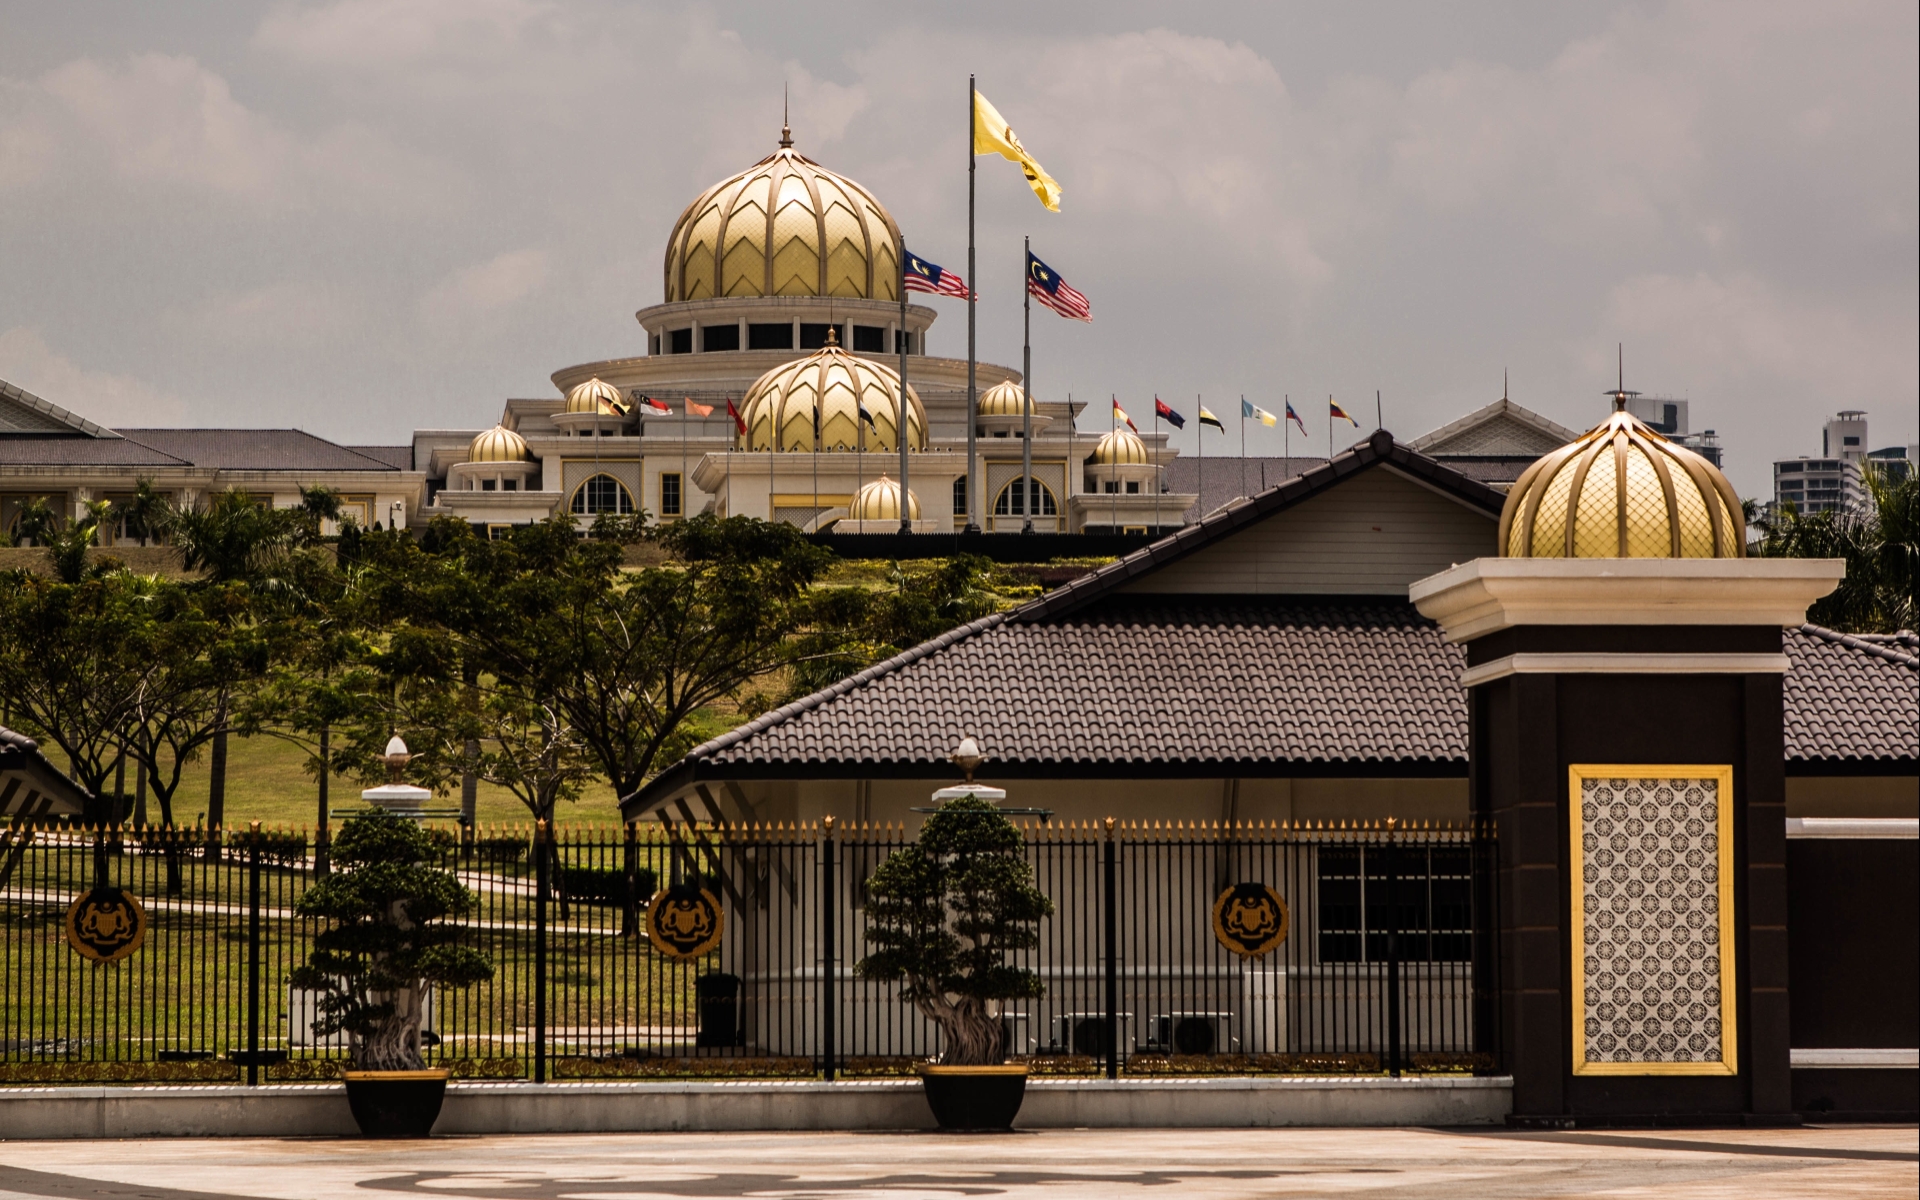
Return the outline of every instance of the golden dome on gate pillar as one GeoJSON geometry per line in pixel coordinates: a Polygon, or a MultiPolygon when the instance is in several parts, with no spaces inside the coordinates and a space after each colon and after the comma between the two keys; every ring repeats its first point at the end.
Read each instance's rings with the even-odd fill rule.
{"type": "Polygon", "coordinates": [[[1745,537],[1741,502],[1720,469],[1698,454],[1672,442],[1623,409],[1626,392],[1616,392],[1616,411],[1594,429],[1530,465],[1509,492],[1500,519],[1498,546],[1504,556],[1586,558],[1743,558],[1745,537]]]}
{"type": "MultiPolygon", "coordinates": [[[[1022,384],[1012,381],[1004,381],[986,390],[977,401],[977,414],[984,416],[1020,416],[1024,414],[1022,384]]],[[[1024,398],[1027,406],[1031,406],[1031,398],[1024,398]]]]}
{"type": "Polygon", "coordinates": [[[901,233],[889,213],[867,189],[792,150],[790,133],[784,128],[779,150],[747,170],[710,187],[687,207],[673,229],[665,255],[664,290],[666,303],[741,296],[831,296],[898,301],[901,233]]]}
{"type": "MultiPolygon", "coordinates": [[[[900,519],[901,486],[884,475],[879,480],[865,485],[855,495],[849,506],[849,518],[855,520],[874,520],[883,521],[900,519]]],[[[909,489],[905,496],[910,520],[919,520],[920,506],[916,496],[909,489]]]]}
{"type": "MultiPolygon", "coordinates": [[[[820,450],[839,451],[898,452],[898,398],[900,387],[898,372],[882,364],[843,351],[830,330],[828,347],[765,373],[747,392],[739,409],[747,432],[740,438],[743,450],[813,451],[814,447],[814,413],[819,412],[820,450]],[[861,435],[859,409],[863,406],[874,420],[861,435]]],[[[909,450],[925,450],[927,442],[925,410],[911,384],[907,385],[906,430],[909,450]]]]}
{"type": "Polygon", "coordinates": [[[497,425],[475,437],[470,445],[469,462],[525,462],[528,457],[527,445],[519,434],[501,425],[497,425]]]}
{"type": "Polygon", "coordinates": [[[626,402],[618,389],[595,376],[571,389],[568,393],[565,411],[569,413],[597,413],[605,415],[620,415],[626,407],[626,402]]]}
{"type": "Polygon", "coordinates": [[[1146,464],[1150,461],[1148,452],[1142,440],[1130,430],[1122,428],[1110,432],[1099,439],[1088,461],[1096,465],[1127,465],[1146,464]]]}

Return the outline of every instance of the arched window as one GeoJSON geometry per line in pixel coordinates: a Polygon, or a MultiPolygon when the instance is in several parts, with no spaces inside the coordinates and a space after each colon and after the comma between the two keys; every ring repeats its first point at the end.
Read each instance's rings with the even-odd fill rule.
{"type": "Polygon", "coordinates": [[[574,494],[570,510],[577,515],[596,515],[602,513],[625,515],[633,513],[635,508],[631,495],[619,481],[605,474],[599,474],[589,478],[574,494]]]}
{"type": "Polygon", "coordinates": [[[1023,484],[1030,482],[1033,493],[1030,515],[1051,517],[1058,515],[1056,500],[1050,489],[1036,479],[1024,480],[1017,477],[1005,487],[996,499],[993,511],[996,516],[1022,516],[1022,502],[1023,484]]]}

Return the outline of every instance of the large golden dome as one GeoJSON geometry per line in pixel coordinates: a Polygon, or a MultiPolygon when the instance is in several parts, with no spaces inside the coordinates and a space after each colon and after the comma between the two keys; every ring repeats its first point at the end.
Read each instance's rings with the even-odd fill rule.
{"type": "Polygon", "coordinates": [[[1096,465],[1137,465],[1149,463],[1149,456],[1143,441],[1129,429],[1118,429],[1100,437],[1088,461],[1096,465]]]}
{"type": "Polygon", "coordinates": [[[982,393],[977,403],[977,412],[983,416],[1023,416],[1026,407],[1031,407],[1031,397],[1023,397],[1022,384],[1011,381],[1003,381],[982,393]]]}
{"type": "Polygon", "coordinates": [[[568,391],[565,412],[570,413],[597,413],[603,415],[622,415],[627,407],[624,399],[618,389],[595,376],[568,391]]]}
{"type": "Polygon", "coordinates": [[[1735,558],[1744,556],[1745,535],[1741,503],[1724,475],[1702,456],[1670,441],[1622,408],[1585,435],[1532,463],[1510,490],[1501,515],[1498,544],[1504,556],[1587,558],[1735,558]]]}
{"type": "Polygon", "coordinates": [[[672,230],[665,258],[665,303],[740,296],[830,296],[898,301],[900,231],[884,207],[862,186],[823,167],[793,150],[790,133],[784,128],[779,150],[743,172],[712,186],[687,207],[672,230]]]}
{"type": "MultiPolygon", "coordinates": [[[[867,484],[856,493],[849,506],[848,517],[855,520],[898,520],[901,516],[900,507],[902,490],[898,484],[883,475],[880,479],[867,484]]],[[[920,518],[920,506],[916,496],[908,489],[906,499],[910,521],[920,518]]]]}
{"type": "MultiPolygon", "coordinates": [[[[740,407],[746,430],[741,443],[745,450],[813,451],[816,415],[818,411],[819,450],[897,451],[899,375],[892,369],[840,349],[830,331],[828,347],[765,373],[747,392],[740,407]],[[873,419],[861,438],[859,412],[862,405],[873,419]]],[[[926,449],[926,413],[911,384],[907,385],[907,446],[915,451],[926,449]]]]}
{"type": "Polygon", "coordinates": [[[523,438],[515,432],[498,425],[476,436],[470,444],[469,461],[477,463],[494,462],[522,462],[528,459],[528,449],[523,438]]]}

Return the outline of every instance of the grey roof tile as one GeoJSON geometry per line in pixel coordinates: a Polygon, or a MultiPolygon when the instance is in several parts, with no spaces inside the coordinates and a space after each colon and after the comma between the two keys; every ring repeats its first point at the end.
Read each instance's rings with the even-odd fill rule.
{"type": "Polygon", "coordinates": [[[153,428],[120,430],[124,436],[198,466],[225,470],[390,471],[397,469],[391,463],[297,429],[241,429],[153,428]]]}
{"type": "Polygon", "coordinates": [[[1791,665],[1784,682],[1786,752],[1788,761],[1835,764],[1893,760],[1910,762],[1920,757],[1920,662],[1912,634],[1880,638],[1855,637],[1808,624],[1786,632],[1783,643],[1791,665]]]}

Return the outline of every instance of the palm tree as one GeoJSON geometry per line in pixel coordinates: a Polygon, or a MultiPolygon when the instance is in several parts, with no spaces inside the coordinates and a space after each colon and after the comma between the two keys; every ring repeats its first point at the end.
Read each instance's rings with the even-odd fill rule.
{"type": "Polygon", "coordinates": [[[1771,517],[1760,517],[1753,522],[1762,535],[1757,553],[1766,557],[1835,558],[1845,560],[1847,573],[1837,589],[1809,608],[1808,621],[1850,633],[1887,633],[1916,629],[1915,563],[1920,554],[1920,479],[1911,474],[1890,481],[1882,470],[1871,466],[1863,475],[1868,503],[1857,508],[1802,514],[1790,504],[1771,517]]]}
{"type": "Polygon", "coordinates": [[[165,538],[174,523],[175,509],[169,497],[155,489],[151,478],[143,477],[137,480],[135,491],[122,508],[120,519],[126,536],[138,539],[141,546],[149,545],[149,541],[158,542],[165,538]]]}

